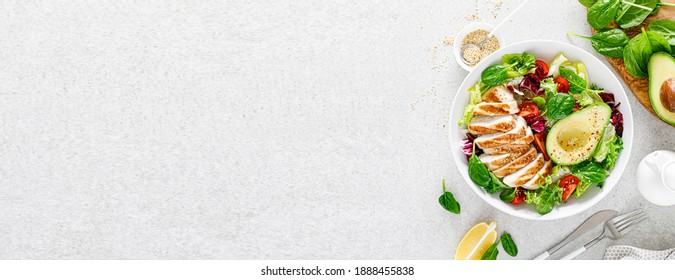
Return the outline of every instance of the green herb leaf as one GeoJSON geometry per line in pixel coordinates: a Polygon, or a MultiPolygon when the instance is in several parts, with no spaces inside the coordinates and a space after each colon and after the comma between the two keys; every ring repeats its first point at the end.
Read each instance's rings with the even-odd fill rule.
{"type": "Polygon", "coordinates": [[[502,246],[506,253],[513,257],[517,256],[518,252],[518,249],[511,237],[507,232],[503,232],[500,239],[502,246]]]}
{"type": "Polygon", "coordinates": [[[482,82],[490,86],[497,86],[503,84],[507,77],[507,72],[508,68],[502,65],[492,65],[484,70],[481,74],[481,78],[482,82]]]}
{"type": "Polygon", "coordinates": [[[652,53],[655,53],[660,51],[664,51],[668,53],[671,53],[672,49],[667,39],[663,36],[655,32],[647,31],[645,31],[643,27],[642,31],[644,35],[645,33],[649,41],[649,43],[651,47],[652,53]]]}
{"type": "Polygon", "coordinates": [[[647,78],[648,66],[649,59],[654,52],[665,51],[671,53],[673,49],[671,47],[665,37],[657,33],[649,31],[645,31],[643,27],[642,33],[637,35],[631,39],[624,49],[624,64],[628,72],[635,77],[642,78],[647,78]]]}
{"type": "Polygon", "coordinates": [[[498,240],[498,241],[489,247],[486,251],[481,257],[481,260],[496,260],[498,253],[498,249],[497,247],[501,240],[498,240]]]}
{"type": "Polygon", "coordinates": [[[623,29],[634,27],[640,25],[652,12],[657,6],[659,0],[621,0],[621,8],[618,12],[616,16],[615,22],[623,29]]]}
{"type": "Polygon", "coordinates": [[[623,52],[625,47],[628,43],[630,39],[622,30],[618,29],[609,29],[597,33],[591,36],[591,37],[568,33],[569,35],[578,37],[590,40],[593,47],[597,52],[608,57],[619,58],[623,58],[623,52]]]}
{"type": "Polygon", "coordinates": [[[452,193],[447,191],[446,189],[445,182],[446,181],[442,180],[443,193],[439,198],[439,202],[443,208],[450,212],[457,214],[459,214],[461,210],[459,204],[455,199],[452,193]]]}
{"type": "Polygon", "coordinates": [[[590,7],[587,16],[587,20],[590,25],[594,28],[598,29],[602,29],[606,27],[614,18],[618,11],[621,6],[620,0],[598,0],[590,7]]]}
{"type": "Polygon", "coordinates": [[[554,95],[548,100],[546,105],[547,109],[547,116],[551,119],[559,120],[569,115],[574,107],[575,102],[572,96],[565,94],[559,94],[554,95]]]}
{"type": "Polygon", "coordinates": [[[500,197],[501,200],[507,203],[511,203],[514,199],[516,194],[516,189],[514,188],[509,188],[503,190],[499,197],[500,197]]]}
{"type": "Polygon", "coordinates": [[[540,195],[539,203],[536,205],[537,211],[540,215],[544,215],[552,211],[553,207],[558,204],[562,201],[562,193],[563,189],[558,187],[553,186],[555,187],[551,189],[543,189],[540,195]]]}
{"type": "Polygon", "coordinates": [[[580,3],[586,7],[590,7],[597,1],[595,0],[579,0],[580,3]]]}
{"type": "Polygon", "coordinates": [[[569,69],[564,67],[560,67],[559,71],[561,76],[567,80],[568,81],[570,86],[569,91],[570,92],[575,94],[579,94],[587,88],[587,84],[585,79],[579,76],[569,69]]]}
{"type": "Polygon", "coordinates": [[[585,182],[592,183],[599,183],[604,181],[608,174],[608,173],[599,163],[588,161],[584,161],[584,162],[571,166],[571,170],[572,174],[580,179],[585,182]]]}
{"type": "Polygon", "coordinates": [[[629,73],[633,76],[637,78],[647,78],[647,64],[645,61],[645,57],[649,57],[651,54],[651,48],[646,38],[643,34],[639,34],[632,38],[629,42],[624,49],[623,57],[624,61],[624,65],[629,73]]]}
{"type": "Polygon", "coordinates": [[[661,19],[650,22],[649,27],[649,31],[662,35],[668,42],[671,46],[672,50],[675,46],[675,20],[667,19],[661,19]]]}
{"type": "Polygon", "coordinates": [[[473,182],[482,187],[488,187],[491,182],[490,172],[484,164],[480,160],[474,153],[469,160],[469,167],[468,169],[469,175],[473,182]]]}

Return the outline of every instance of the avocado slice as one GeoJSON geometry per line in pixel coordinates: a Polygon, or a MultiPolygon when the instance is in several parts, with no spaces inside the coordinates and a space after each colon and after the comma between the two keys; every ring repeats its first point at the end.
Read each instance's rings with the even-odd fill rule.
{"type": "Polygon", "coordinates": [[[581,162],[590,158],[598,145],[600,139],[610,121],[612,110],[606,103],[599,102],[591,105],[570,115],[555,123],[549,132],[546,141],[546,149],[548,154],[552,161],[559,165],[572,165],[581,162]]]}
{"type": "Polygon", "coordinates": [[[675,108],[673,108],[675,101],[675,90],[672,85],[675,84],[675,58],[668,54],[663,52],[659,52],[652,55],[649,61],[649,73],[650,77],[649,86],[649,94],[652,107],[658,116],[663,120],[671,125],[675,125],[675,108]]]}

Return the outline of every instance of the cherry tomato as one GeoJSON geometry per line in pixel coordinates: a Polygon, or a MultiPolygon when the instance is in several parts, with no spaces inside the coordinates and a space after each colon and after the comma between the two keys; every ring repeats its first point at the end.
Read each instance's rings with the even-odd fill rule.
{"type": "Polygon", "coordinates": [[[577,103],[575,103],[574,108],[573,106],[572,112],[575,112],[581,109],[580,105],[577,103]]]}
{"type": "Polygon", "coordinates": [[[559,183],[559,187],[563,188],[562,199],[565,202],[574,191],[577,187],[581,181],[580,179],[573,175],[566,175],[561,179],[559,183]]]}
{"type": "Polygon", "coordinates": [[[536,60],[535,64],[536,66],[535,74],[538,76],[543,78],[544,77],[548,76],[549,70],[549,68],[545,61],[540,60],[536,60]]]}
{"type": "Polygon", "coordinates": [[[542,132],[534,134],[534,139],[533,143],[535,147],[539,152],[543,154],[545,161],[549,161],[550,159],[546,151],[546,147],[545,143],[546,137],[547,136],[545,132],[542,132]]]}
{"type": "Polygon", "coordinates": [[[539,116],[540,112],[536,104],[535,104],[531,102],[525,102],[525,103],[518,105],[520,110],[517,114],[523,118],[527,118],[533,116],[539,116]]]}
{"type": "Polygon", "coordinates": [[[558,83],[558,92],[560,92],[567,93],[569,90],[569,82],[564,78],[560,76],[559,76],[554,79],[554,81],[557,85],[558,83]]]}
{"type": "Polygon", "coordinates": [[[522,188],[518,187],[515,192],[515,196],[511,203],[514,204],[519,204],[525,201],[526,195],[522,188]]]}

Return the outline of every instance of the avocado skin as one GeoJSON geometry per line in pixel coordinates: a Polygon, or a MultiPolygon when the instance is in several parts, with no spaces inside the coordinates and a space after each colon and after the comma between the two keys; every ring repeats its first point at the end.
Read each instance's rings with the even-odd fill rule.
{"type": "Polygon", "coordinates": [[[663,103],[661,92],[662,87],[665,81],[671,78],[675,78],[675,59],[669,54],[662,52],[657,52],[650,57],[649,66],[649,73],[650,77],[649,86],[649,95],[651,104],[657,116],[667,123],[675,126],[675,112],[671,112],[663,103]]]}

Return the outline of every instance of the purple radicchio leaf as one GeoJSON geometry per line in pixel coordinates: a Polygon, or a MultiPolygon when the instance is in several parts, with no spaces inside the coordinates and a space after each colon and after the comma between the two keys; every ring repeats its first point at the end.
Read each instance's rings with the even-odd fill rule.
{"type": "Polygon", "coordinates": [[[597,94],[602,98],[603,102],[607,103],[611,108],[615,103],[615,101],[614,94],[610,93],[604,93],[605,92],[597,94]]]}
{"type": "Polygon", "coordinates": [[[620,103],[616,104],[618,105],[612,107],[611,124],[615,127],[616,131],[616,134],[620,137],[622,137],[623,131],[623,125],[624,121],[622,113],[618,110],[620,103]]]}
{"type": "Polygon", "coordinates": [[[623,122],[624,122],[622,113],[618,109],[620,103],[616,104],[615,98],[614,94],[610,93],[603,93],[605,92],[597,94],[602,98],[602,100],[612,108],[611,120],[611,124],[616,128],[616,134],[620,137],[622,137],[623,131],[623,122]]]}
{"type": "Polygon", "coordinates": [[[541,116],[532,116],[526,119],[526,120],[528,124],[532,129],[535,133],[539,133],[545,130],[546,124],[546,120],[541,116]]]}
{"type": "MultiPolygon", "coordinates": [[[[468,160],[471,156],[473,154],[473,150],[474,146],[473,143],[475,139],[475,137],[469,133],[466,134],[467,138],[463,139],[462,144],[462,152],[466,155],[467,159],[468,160]]],[[[476,147],[475,155],[479,155],[483,153],[483,152],[480,148],[476,147]]]]}
{"type": "Polygon", "coordinates": [[[544,89],[540,88],[540,81],[535,75],[530,73],[531,74],[526,74],[523,78],[523,79],[518,86],[520,90],[526,92],[526,94],[525,94],[528,100],[535,96],[539,96],[544,94],[545,93],[544,89]],[[527,93],[531,94],[527,97],[527,93]]]}

